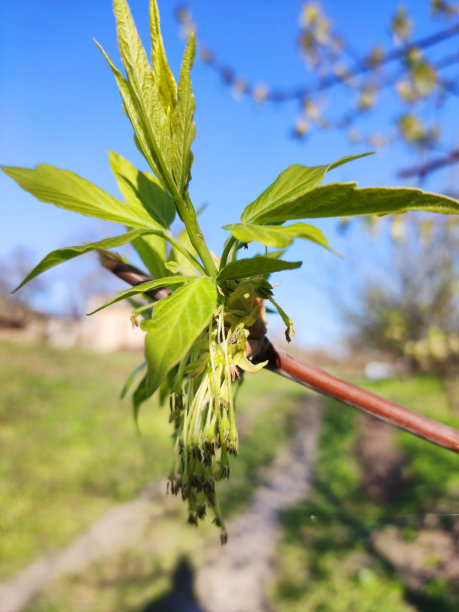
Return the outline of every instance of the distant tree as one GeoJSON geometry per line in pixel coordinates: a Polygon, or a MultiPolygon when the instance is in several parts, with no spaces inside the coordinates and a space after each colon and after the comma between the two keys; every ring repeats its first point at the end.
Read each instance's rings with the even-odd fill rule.
{"type": "MultiPolygon", "coordinates": [[[[325,14],[319,0],[302,4],[299,22],[300,28],[297,39],[298,50],[304,59],[307,72],[305,83],[286,89],[278,89],[271,85],[252,83],[219,59],[218,50],[208,48],[198,35],[198,54],[201,60],[219,74],[220,78],[239,98],[250,97],[260,106],[268,103],[279,104],[296,100],[300,108],[292,127],[292,134],[302,140],[315,130],[345,130],[350,142],[361,142],[378,149],[399,139],[427,156],[423,163],[401,171],[400,175],[422,177],[444,166],[459,162],[459,150],[443,126],[440,111],[456,101],[459,94],[456,69],[459,63],[459,3],[440,0],[430,0],[431,32],[420,38],[415,36],[415,21],[402,5],[387,21],[392,37],[392,45],[386,48],[377,43],[363,53],[354,51],[352,42],[346,40],[341,27],[325,14]],[[365,132],[365,117],[395,97],[398,110],[390,126],[381,124],[379,132],[365,132]],[[343,89],[348,91],[349,106],[343,109],[341,96],[339,105],[332,102],[343,89]]],[[[182,4],[175,14],[186,36],[192,31],[198,34],[198,28],[189,9],[182,4]]]]}
{"type": "Polygon", "coordinates": [[[454,218],[448,219],[446,223],[438,224],[429,219],[418,222],[413,219],[401,229],[404,234],[397,236],[397,230],[392,229],[394,234],[390,281],[382,282],[381,277],[366,282],[354,298],[352,305],[344,308],[344,318],[349,330],[348,338],[352,346],[378,350],[404,361],[412,371],[429,371],[441,376],[445,383],[451,402],[458,406],[458,387],[454,384],[459,370],[459,226],[454,218]]]}
{"type": "Polygon", "coordinates": [[[27,286],[23,292],[13,294],[12,292],[27,274],[34,267],[34,253],[25,247],[17,246],[10,251],[4,258],[0,259],[0,298],[3,302],[7,302],[24,306],[29,306],[36,297],[46,291],[49,284],[46,279],[40,278],[34,280],[34,282],[27,286]]]}

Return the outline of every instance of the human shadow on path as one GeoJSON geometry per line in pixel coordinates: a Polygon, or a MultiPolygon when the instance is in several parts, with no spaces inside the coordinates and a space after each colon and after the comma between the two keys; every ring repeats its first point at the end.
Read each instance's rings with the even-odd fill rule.
{"type": "Polygon", "coordinates": [[[204,610],[197,601],[193,591],[194,571],[189,560],[186,556],[182,556],[179,560],[172,576],[172,586],[169,592],[162,597],[149,602],[138,612],[204,612],[204,610]]]}

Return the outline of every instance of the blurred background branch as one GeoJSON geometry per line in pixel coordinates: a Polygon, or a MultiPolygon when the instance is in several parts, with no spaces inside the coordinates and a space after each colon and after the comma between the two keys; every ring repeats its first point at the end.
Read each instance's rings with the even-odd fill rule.
{"type": "Polygon", "coordinates": [[[218,55],[218,50],[209,48],[201,38],[198,25],[187,5],[180,5],[176,11],[176,17],[185,38],[193,31],[197,37],[198,58],[216,73],[237,99],[250,98],[260,107],[267,103],[278,104],[296,101],[300,109],[293,121],[291,136],[304,140],[313,130],[345,130],[349,141],[377,148],[390,145],[395,139],[401,139],[410,147],[430,156],[441,150],[443,163],[439,164],[437,160],[425,163],[420,172],[407,169],[398,176],[422,178],[432,170],[458,162],[457,151],[451,148],[437,113],[459,94],[456,69],[459,64],[459,54],[456,50],[459,34],[459,7],[458,3],[430,0],[430,24],[432,32],[422,37],[414,38],[416,22],[404,7],[399,7],[393,15],[387,17],[388,28],[391,34],[392,46],[374,45],[365,51],[356,51],[333,21],[325,12],[321,2],[307,2],[302,5],[299,17],[299,31],[295,42],[298,52],[304,60],[307,73],[305,84],[283,88],[249,81],[234,67],[223,62],[218,55]],[[389,91],[396,99],[397,111],[389,126],[378,132],[363,133],[358,127],[364,118],[384,104],[383,90],[389,91]],[[349,108],[342,110],[342,102],[334,103],[342,90],[348,90],[349,108]],[[439,29],[437,23],[439,19],[448,22],[448,26],[439,29]]]}

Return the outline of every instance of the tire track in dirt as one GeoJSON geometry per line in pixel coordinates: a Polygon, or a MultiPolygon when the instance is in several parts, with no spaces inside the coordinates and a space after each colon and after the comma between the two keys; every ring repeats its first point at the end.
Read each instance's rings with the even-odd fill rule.
{"type": "Polygon", "coordinates": [[[282,512],[310,494],[320,426],[319,399],[308,395],[299,416],[296,427],[296,433],[284,449],[264,472],[264,485],[256,490],[247,510],[228,523],[227,527],[230,537],[222,555],[222,547],[214,548],[201,568],[197,571],[195,581],[195,592],[197,600],[206,612],[258,612],[269,610],[267,591],[274,572],[275,551],[279,533],[279,519],[282,512]]]}
{"type": "Polygon", "coordinates": [[[18,612],[40,591],[52,581],[65,575],[78,573],[87,567],[90,563],[105,558],[125,549],[133,540],[140,538],[142,534],[154,520],[159,520],[166,512],[172,500],[164,496],[166,480],[155,483],[143,491],[141,495],[134,500],[115,506],[66,547],[53,554],[40,557],[0,586],[0,612],[18,612]]]}

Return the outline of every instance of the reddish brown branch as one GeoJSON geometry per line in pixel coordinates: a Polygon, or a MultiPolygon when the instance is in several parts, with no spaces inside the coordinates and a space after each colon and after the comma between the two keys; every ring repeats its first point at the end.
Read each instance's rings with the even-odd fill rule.
{"type": "Polygon", "coordinates": [[[407,409],[395,403],[380,397],[370,392],[299,360],[285,352],[274,348],[269,342],[262,357],[269,358],[269,369],[321,393],[364,411],[381,420],[445,448],[459,453],[459,431],[407,409]]]}
{"type": "MultiPolygon", "coordinates": [[[[393,402],[384,399],[370,392],[299,360],[285,352],[274,347],[268,339],[265,337],[255,342],[259,343],[254,352],[257,362],[268,361],[268,369],[281,375],[287,377],[320,393],[338,400],[366,412],[379,419],[442,447],[459,453],[459,431],[450,427],[409,410],[393,402]]],[[[152,279],[120,259],[105,259],[101,256],[102,265],[131,285],[135,285],[152,279]]],[[[150,296],[158,300],[170,294],[169,288],[155,292],[151,292],[150,296]],[[169,292],[164,294],[160,291],[169,292]]]]}
{"type": "MultiPolygon", "coordinates": [[[[98,252],[101,265],[130,285],[135,286],[152,280],[152,278],[133,266],[127,263],[118,255],[109,251],[99,249],[98,252]]],[[[148,291],[144,293],[155,300],[159,300],[165,298],[173,292],[168,288],[163,287],[148,291]]]]}

